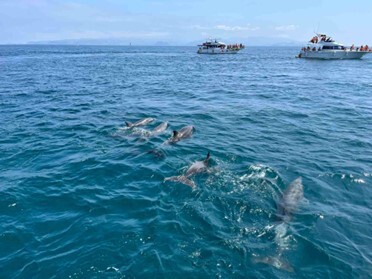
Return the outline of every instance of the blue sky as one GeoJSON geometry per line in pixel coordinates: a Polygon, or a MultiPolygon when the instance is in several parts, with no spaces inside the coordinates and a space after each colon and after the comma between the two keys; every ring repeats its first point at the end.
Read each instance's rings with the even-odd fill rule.
{"type": "Polygon", "coordinates": [[[329,34],[339,41],[348,44],[354,43],[358,44],[365,43],[372,45],[372,34],[370,30],[372,10],[372,0],[347,1],[341,0],[280,0],[190,0],[186,1],[156,0],[100,0],[0,0],[0,44],[13,43],[26,43],[32,41],[45,41],[69,39],[119,39],[124,42],[143,42],[147,43],[163,41],[179,44],[203,40],[208,37],[216,37],[225,39],[232,38],[247,41],[253,37],[262,37],[279,38],[285,40],[307,41],[316,30],[329,34]]]}

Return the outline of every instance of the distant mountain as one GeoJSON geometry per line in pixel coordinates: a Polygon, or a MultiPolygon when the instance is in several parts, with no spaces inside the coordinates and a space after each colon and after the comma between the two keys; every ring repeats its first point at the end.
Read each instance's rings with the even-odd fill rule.
{"type": "MultiPolygon", "coordinates": [[[[40,41],[35,41],[27,43],[29,44],[37,44],[60,45],[120,45],[127,46],[125,45],[150,46],[196,46],[201,43],[205,42],[205,38],[189,42],[175,42],[157,41],[155,42],[148,39],[135,39],[135,40],[116,38],[108,38],[106,39],[70,39],[62,40],[40,41]]],[[[306,43],[290,38],[270,37],[228,37],[226,38],[221,38],[222,41],[226,43],[242,43],[248,46],[301,46],[306,43]]]]}
{"type": "Polygon", "coordinates": [[[109,38],[105,39],[69,39],[61,40],[39,41],[33,41],[26,43],[29,44],[34,44],[39,45],[37,44],[50,45],[121,45],[125,46],[134,45],[167,45],[167,43],[165,42],[156,42],[156,43],[146,40],[141,40],[137,39],[135,40],[116,38],[109,38]]]}
{"type": "Polygon", "coordinates": [[[117,39],[67,39],[63,40],[59,40],[41,41],[33,41],[27,43],[29,44],[38,44],[59,45],[129,45],[131,42],[127,40],[117,39]]]}
{"type": "MultiPolygon", "coordinates": [[[[282,38],[278,37],[243,37],[245,38],[237,37],[230,37],[226,38],[220,38],[220,40],[228,44],[231,43],[242,43],[247,46],[302,46],[306,43],[304,42],[295,40],[295,39],[282,38]]],[[[185,44],[189,46],[193,45],[194,46],[199,44],[206,40],[204,39],[199,40],[201,41],[193,41],[185,44]]]]}

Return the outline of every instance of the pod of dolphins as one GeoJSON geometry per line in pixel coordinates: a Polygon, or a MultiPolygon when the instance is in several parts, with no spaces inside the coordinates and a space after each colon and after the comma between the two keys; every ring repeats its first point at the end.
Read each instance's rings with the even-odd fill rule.
{"type": "MultiPolygon", "coordinates": [[[[304,196],[304,188],[302,182],[302,178],[298,177],[286,188],[281,197],[277,203],[277,215],[278,221],[275,225],[275,241],[278,247],[276,255],[272,257],[256,258],[254,260],[255,262],[269,264],[277,268],[292,272],[294,271],[290,264],[281,257],[286,248],[285,244],[283,244],[283,239],[287,234],[289,223],[291,220],[292,216],[296,211],[300,204],[300,203],[304,196]]],[[[210,153],[209,151],[204,160],[194,162],[183,175],[168,177],[163,180],[168,181],[177,182],[195,188],[197,184],[190,178],[199,173],[208,172],[210,153]]],[[[174,130],[171,137],[162,144],[174,144],[184,139],[190,138],[194,134],[195,129],[191,124],[182,128],[178,131],[174,130]]],[[[169,126],[167,122],[163,122],[151,131],[147,131],[146,136],[153,136],[158,135],[166,131],[169,126]]],[[[129,129],[136,127],[147,125],[155,120],[154,118],[145,118],[134,123],[124,122],[129,129]]]]}

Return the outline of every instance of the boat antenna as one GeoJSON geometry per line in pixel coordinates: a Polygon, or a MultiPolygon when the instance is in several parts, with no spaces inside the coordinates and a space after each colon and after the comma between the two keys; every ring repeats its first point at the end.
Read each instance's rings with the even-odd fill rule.
{"type": "Polygon", "coordinates": [[[320,34],[318,33],[319,31],[319,27],[320,23],[318,21],[317,29],[315,33],[316,33],[316,35],[320,34]]]}

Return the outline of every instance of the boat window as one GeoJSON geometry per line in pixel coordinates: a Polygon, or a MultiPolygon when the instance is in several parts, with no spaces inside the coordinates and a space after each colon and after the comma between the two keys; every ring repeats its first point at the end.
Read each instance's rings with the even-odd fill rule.
{"type": "Polygon", "coordinates": [[[338,50],[342,50],[345,48],[342,46],[323,46],[323,49],[326,50],[333,50],[331,49],[338,50]]]}

